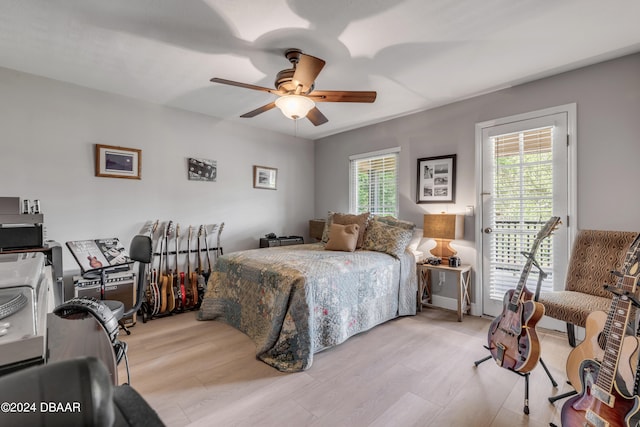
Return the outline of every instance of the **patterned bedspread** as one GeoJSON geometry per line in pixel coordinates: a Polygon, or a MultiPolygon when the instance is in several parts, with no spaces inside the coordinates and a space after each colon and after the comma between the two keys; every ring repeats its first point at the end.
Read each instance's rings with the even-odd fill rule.
{"type": "Polygon", "coordinates": [[[322,244],[300,245],[242,251],[220,256],[212,274],[198,316],[199,320],[220,319],[247,334],[257,344],[257,358],[282,371],[293,372],[308,369],[312,363],[314,353],[341,343],[351,336],[398,316],[415,314],[417,290],[414,255],[407,253],[399,260],[387,254],[371,251],[341,252],[324,250],[322,244]]]}

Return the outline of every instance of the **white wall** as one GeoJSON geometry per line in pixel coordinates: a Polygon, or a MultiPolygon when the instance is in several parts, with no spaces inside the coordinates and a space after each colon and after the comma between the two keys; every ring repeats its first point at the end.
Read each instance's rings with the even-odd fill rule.
{"type": "MultiPolygon", "coordinates": [[[[475,159],[475,123],[569,103],[577,103],[578,228],[640,231],[640,198],[635,197],[640,176],[640,69],[640,53],[563,74],[360,129],[329,137],[316,141],[315,217],[324,217],[327,210],[348,211],[348,155],[401,146],[400,167],[400,218],[421,224],[424,213],[465,213],[465,206],[476,204],[475,159]],[[457,183],[455,204],[415,204],[417,158],[457,153],[457,183]]],[[[465,222],[465,241],[453,243],[465,263],[475,264],[474,223],[468,218],[465,222]]],[[[454,286],[449,286],[434,292],[454,298],[454,286]]]]}
{"type": "MultiPolygon", "coordinates": [[[[308,235],[308,219],[313,217],[314,144],[309,140],[232,124],[202,115],[167,108],[5,69],[0,69],[0,169],[1,173],[0,196],[12,196],[41,201],[48,238],[63,243],[70,240],[119,237],[126,245],[147,220],[174,220],[183,226],[225,222],[222,240],[225,252],[257,247],[259,238],[270,231],[280,235],[308,235]],[[142,180],[94,177],[94,147],[96,143],[142,149],[142,180]],[[217,160],[218,170],[217,182],[187,181],[187,157],[217,160]],[[253,189],[253,164],[278,168],[277,191],[253,189]]],[[[64,247],[64,269],[69,274],[80,269],[64,247]]]]}

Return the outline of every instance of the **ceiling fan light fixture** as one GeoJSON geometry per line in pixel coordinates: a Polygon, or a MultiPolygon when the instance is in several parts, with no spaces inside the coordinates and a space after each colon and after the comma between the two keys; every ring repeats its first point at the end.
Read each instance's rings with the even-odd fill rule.
{"type": "Polygon", "coordinates": [[[297,120],[306,117],[309,111],[315,107],[314,101],[306,97],[298,95],[285,95],[278,98],[275,102],[276,106],[280,109],[285,116],[293,120],[297,120]]]}

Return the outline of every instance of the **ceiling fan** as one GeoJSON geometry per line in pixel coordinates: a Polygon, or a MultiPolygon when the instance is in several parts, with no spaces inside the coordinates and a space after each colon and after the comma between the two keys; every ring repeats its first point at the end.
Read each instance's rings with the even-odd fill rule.
{"type": "Polygon", "coordinates": [[[314,91],[315,80],[325,64],[324,60],[303,53],[298,49],[287,49],[284,56],[291,62],[293,68],[282,70],[277,74],[274,89],[218,78],[211,78],[211,82],[229,85],[271,93],[280,97],[274,101],[240,116],[244,118],[250,118],[277,107],[289,118],[296,120],[307,117],[316,127],[329,121],[314,104],[318,102],[348,102],[371,103],[375,101],[377,93],[373,91],[314,91]]]}

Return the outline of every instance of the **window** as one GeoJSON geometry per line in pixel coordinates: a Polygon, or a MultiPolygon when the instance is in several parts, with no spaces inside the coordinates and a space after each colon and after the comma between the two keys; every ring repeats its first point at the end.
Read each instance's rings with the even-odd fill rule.
{"type": "Polygon", "coordinates": [[[357,214],[368,212],[379,215],[387,215],[398,216],[398,155],[400,147],[380,151],[350,156],[350,212],[357,214]]]}

